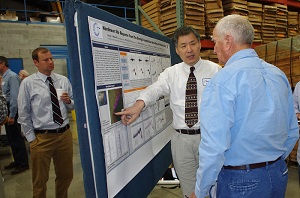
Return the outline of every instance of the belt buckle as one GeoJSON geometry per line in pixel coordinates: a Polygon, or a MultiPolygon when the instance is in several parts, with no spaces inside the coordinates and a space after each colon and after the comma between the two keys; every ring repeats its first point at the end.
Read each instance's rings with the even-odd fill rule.
{"type": "Polygon", "coordinates": [[[186,129],[186,134],[191,135],[189,134],[194,134],[195,130],[193,129],[188,129],[187,131],[186,129]]]}
{"type": "Polygon", "coordinates": [[[57,133],[61,133],[67,130],[68,126],[68,123],[67,125],[58,129],[57,128],[57,133]]]}
{"type": "Polygon", "coordinates": [[[62,133],[64,131],[65,127],[60,128],[56,129],[57,134],[58,133],[62,133]]]}

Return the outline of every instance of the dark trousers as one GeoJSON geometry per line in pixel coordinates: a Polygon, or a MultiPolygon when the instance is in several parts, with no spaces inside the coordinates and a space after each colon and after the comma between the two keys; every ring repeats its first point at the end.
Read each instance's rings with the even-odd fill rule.
{"type": "Polygon", "coordinates": [[[15,164],[19,166],[27,166],[28,164],[28,157],[24,139],[22,135],[21,134],[21,127],[19,123],[17,123],[18,114],[17,116],[16,114],[14,124],[12,125],[5,124],[5,127],[7,138],[11,148],[15,164]]]}

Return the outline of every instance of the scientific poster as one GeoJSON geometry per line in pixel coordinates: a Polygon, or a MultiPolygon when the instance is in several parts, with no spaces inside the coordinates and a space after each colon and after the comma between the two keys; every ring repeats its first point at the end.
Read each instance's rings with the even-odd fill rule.
{"type": "Polygon", "coordinates": [[[107,184],[109,197],[113,197],[158,153],[169,141],[173,132],[171,125],[172,121],[172,114],[169,103],[169,97],[162,97],[157,100],[156,104],[144,110],[139,118],[129,126],[124,126],[121,122],[119,116],[115,116],[114,113],[119,111],[134,104],[141,91],[151,84],[156,81],[160,73],[166,68],[171,66],[170,53],[170,47],[168,43],[149,37],[91,17],[88,17],[94,67],[95,93],[98,104],[99,115],[104,148],[107,177],[107,184]],[[119,179],[122,174],[122,180],[119,179]]]}

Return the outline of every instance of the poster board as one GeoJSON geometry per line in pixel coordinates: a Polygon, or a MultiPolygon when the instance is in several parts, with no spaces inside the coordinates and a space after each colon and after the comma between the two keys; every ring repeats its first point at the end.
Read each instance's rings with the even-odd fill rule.
{"type": "Polygon", "coordinates": [[[168,97],[163,97],[158,100],[155,105],[145,110],[137,120],[128,127],[121,124],[120,118],[114,115],[115,112],[133,104],[140,91],[157,79],[159,73],[164,69],[180,61],[179,57],[175,54],[175,49],[169,38],[150,31],[107,12],[78,1],[66,1],[65,12],[68,48],[69,48],[70,70],[72,79],[77,79],[72,81],[77,119],[77,125],[86,197],[146,197],[151,191],[168,167],[171,161],[170,145],[169,141],[173,132],[172,125],[172,113],[170,109],[168,97]],[[138,61],[133,63],[130,61],[138,61]]]}

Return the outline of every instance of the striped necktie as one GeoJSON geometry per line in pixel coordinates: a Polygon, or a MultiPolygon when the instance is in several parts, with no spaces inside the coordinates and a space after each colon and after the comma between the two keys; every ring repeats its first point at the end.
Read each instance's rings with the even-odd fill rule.
{"type": "Polygon", "coordinates": [[[47,77],[47,79],[49,82],[49,87],[51,95],[52,108],[53,112],[53,121],[59,125],[62,125],[63,121],[61,112],[58,99],[57,96],[56,89],[54,87],[53,82],[51,77],[47,77]]]}
{"type": "Polygon", "coordinates": [[[198,121],[198,115],[197,96],[197,82],[193,72],[195,69],[195,67],[190,67],[190,72],[186,87],[185,109],[185,122],[189,128],[190,128],[195,125],[198,121]]]}

